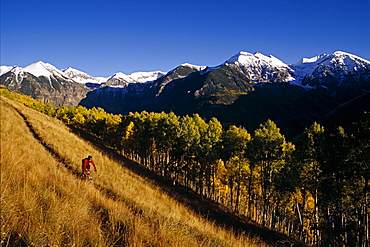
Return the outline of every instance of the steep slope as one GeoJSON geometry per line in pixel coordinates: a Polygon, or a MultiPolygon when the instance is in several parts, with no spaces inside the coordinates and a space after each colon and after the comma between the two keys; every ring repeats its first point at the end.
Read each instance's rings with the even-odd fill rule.
{"type": "Polygon", "coordinates": [[[22,246],[70,245],[79,246],[154,246],[239,246],[261,244],[256,240],[251,240],[243,236],[236,236],[209,222],[182,205],[178,203],[149,182],[124,168],[124,161],[115,161],[71,133],[69,129],[58,121],[17,104],[1,97],[1,123],[2,171],[1,175],[2,223],[1,245],[22,246]],[[98,166],[98,173],[94,175],[94,185],[79,179],[80,159],[91,153],[98,166]]]}

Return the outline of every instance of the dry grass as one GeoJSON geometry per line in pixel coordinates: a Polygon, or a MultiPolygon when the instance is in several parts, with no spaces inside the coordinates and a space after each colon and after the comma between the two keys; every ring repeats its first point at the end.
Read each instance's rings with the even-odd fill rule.
{"type": "Polygon", "coordinates": [[[53,119],[1,97],[1,238],[2,246],[266,246],[257,240],[244,236],[237,236],[232,233],[214,225],[180,204],[140,177],[124,168],[69,131],[67,127],[57,120],[53,119]],[[80,170],[81,159],[91,154],[98,167],[98,173],[94,174],[94,185],[79,179],[76,175],[80,170]]]}

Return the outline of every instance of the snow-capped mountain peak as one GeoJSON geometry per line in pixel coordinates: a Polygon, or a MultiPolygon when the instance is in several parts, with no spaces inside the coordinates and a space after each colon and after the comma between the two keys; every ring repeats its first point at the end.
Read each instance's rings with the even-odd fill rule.
{"type": "Polygon", "coordinates": [[[267,56],[261,53],[257,52],[253,54],[248,52],[241,51],[226,61],[225,63],[235,63],[237,62],[243,65],[252,66],[268,65],[278,67],[289,67],[286,64],[277,58],[271,55],[267,56]]]}
{"type": "Polygon", "coordinates": [[[123,87],[129,83],[144,83],[153,81],[167,74],[166,72],[158,71],[155,71],[151,72],[135,72],[129,75],[127,75],[121,72],[117,72],[107,80],[107,84],[105,85],[119,87],[123,87]]]}
{"type": "MultiPolygon", "coordinates": [[[[200,73],[206,73],[206,70],[209,68],[206,66],[201,66],[188,63],[184,63],[180,65],[166,73],[166,76],[169,76],[176,72],[177,72],[181,69],[186,69],[188,68],[194,71],[203,71],[200,73]]],[[[177,74],[178,78],[182,78],[188,76],[189,74],[185,72],[186,73],[183,73],[177,74]]]]}
{"type": "Polygon", "coordinates": [[[123,86],[128,83],[144,83],[149,81],[153,81],[167,74],[168,73],[160,71],[146,72],[137,72],[127,75],[121,72],[118,72],[113,75],[109,77],[94,77],[86,73],[76,69],[69,67],[65,69],[59,70],[54,66],[48,63],[42,61],[38,61],[27,66],[23,68],[14,66],[1,66],[1,75],[11,71],[16,74],[22,74],[25,72],[29,73],[36,77],[40,77],[42,76],[47,78],[56,77],[62,78],[65,80],[69,80],[83,84],[90,83],[97,84],[101,84],[109,81],[111,82],[106,85],[123,86]],[[112,84],[112,80],[114,83],[112,84]]]}
{"type": "Polygon", "coordinates": [[[64,74],[70,77],[74,77],[78,76],[83,77],[91,77],[91,76],[84,72],[78,70],[71,67],[66,68],[61,71],[64,72],[64,74]]]}
{"type": "Polygon", "coordinates": [[[127,80],[131,81],[131,78],[127,75],[121,72],[118,72],[112,75],[112,76],[108,78],[108,82],[109,81],[113,79],[121,79],[127,81],[127,80]]]}
{"type": "Polygon", "coordinates": [[[359,67],[364,67],[364,66],[369,68],[370,62],[370,61],[367,60],[353,54],[348,53],[340,51],[337,51],[333,53],[331,61],[332,64],[336,63],[341,65],[344,66],[345,66],[351,70],[356,69],[359,67]]]}
{"type": "Polygon", "coordinates": [[[135,81],[140,83],[144,83],[149,81],[153,81],[161,77],[162,77],[167,74],[166,72],[158,71],[154,71],[152,72],[135,72],[129,75],[129,77],[133,79],[135,81]]]}
{"type": "Polygon", "coordinates": [[[334,63],[340,64],[344,66],[353,66],[356,64],[362,63],[369,64],[370,62],[365,59],[349,53],[340,51],[337,51],[332,54],[322,54],[309,58],[303,58],[296,63],[290,66],[295,67],[311,67],[315,65],[319,65],[323,64],[327,65],[336,64],[334,63]]]}
{"type": "Polygon", "coordinates": [[[17,66],[11,66],[1,65],[0,68],[0,75],[2,75],[10,71],[17,66]]]}
{"type": "Polygon", "coordinates": [[[71,67],[69,67],[67,68],[62,70],[62,71],[66,77],[70,78],[79,83],[85,84],[88,83],[94,83],[99,84],[107,81],[108,78],[104,77],[94,77],[84,72],[78,70],[71,67]]]}
{"type": "MultiPolygon", "coordinates": [[[[368,76],[370,72],[370,61],[349,53],[341,51],[337,51],[332,54],[322,54],[309,58],[303,58],[296,63],[290,66],[294,70],[293,75],[295,79],[294,84],[302,86],[302,82],[305,78],[312,77],[318,78],[318,80],[322,80],[329,76],[335,79],[339,84],[346,78],[348,74],[353,74],[353,76],[357,76],[355,74],[362,71],[363,76],[368,76]]],[[[305,87],[311,87],[309,85],[305,85],[305,87]]]]}
{"type": "Polygon", "coordinates": [[[241,51],[227,60],[224,64],[227,65],[235,65],[240,68],[243,73],[253,81],[257,83],[262,82],[275,82],[279,81],[288,82],[294,80],[294,79],[290,74],[292,70],[289,66],[277,58],[271,55],[267,56],[261,53],[257,52],[253,54],[248,52],[241,51]]]}
{"type": "Polygon", "coordinates": [[[322,53],[324,54],[320,54],[316,56],[309,58],[303,58],[296,63],[291,66],[298,66],[304,64],[315,64],[320,63],[324,60],[330,55],[326,54],[322,53]]]}
{"type": "Polygon", "coordinates": [[[190,68],[200,71],[206,68],[208,66],[201,66],[188,63],[185,63],[180,65],[181,66],[190,67],[190,68]]]}
{"type": "Polygon", "coordinates": [[[34,76],[38,77],[43,76],[48,77],[52,76],[54,72],[58,71],[58,69],[52,65],[41,61],[38,61],[38,62],[31,64],[24,68],[23,69],[24,71],[34,75],[34,76]]]}
{"type": "Polygon", "coordinates": [[[108,78],[98,77],[93,77],[84,72],[78,70],[70,67],[62,70],[58,69],[54,66],[48,63],[42,61],[38,61],[27,66],[23,68],[21,67],[14,66],[10,68],[10,66],[1,66],[2,74],[10,71],[17,76],[18,80],[21,80],[25,75],[25,73],[29,73],[36,77],[45,77],[50,79],[48,80],[59,78],[59,80],[64,81],[77,82],[82,84],[91,83],[100,84],[106,81],[108,78]]]}

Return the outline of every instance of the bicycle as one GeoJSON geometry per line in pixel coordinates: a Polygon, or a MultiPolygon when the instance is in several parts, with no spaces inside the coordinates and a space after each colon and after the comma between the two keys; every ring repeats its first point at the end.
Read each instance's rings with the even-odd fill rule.
{"type": "Polygon", "coordinates": [[[85,170],[82,174],[82,178],[90,182],[91,183],[95,182],[93,180],[93,178],[91,173],[96,172],[96,171],[85,170]]]}

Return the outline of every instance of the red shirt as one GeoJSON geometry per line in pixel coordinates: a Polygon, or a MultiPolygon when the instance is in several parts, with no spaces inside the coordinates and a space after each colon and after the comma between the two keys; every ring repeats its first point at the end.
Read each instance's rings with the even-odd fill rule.
{"type": "Polygon", "coordinates": [[[86,158],[87,159],[84,159],[83,165],[82,169],[83,167],[83,171],[89,170],[91,169],[86,169],[88,165],[88,164],[92,164],[94,166],[94,170],[96,170],[96,166],[93,160],[90,160],[86,158]]]}

